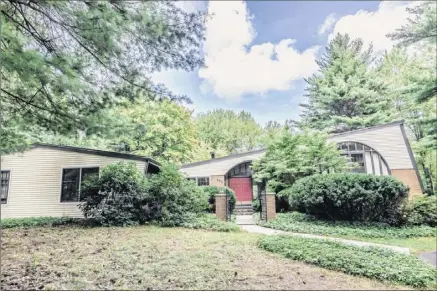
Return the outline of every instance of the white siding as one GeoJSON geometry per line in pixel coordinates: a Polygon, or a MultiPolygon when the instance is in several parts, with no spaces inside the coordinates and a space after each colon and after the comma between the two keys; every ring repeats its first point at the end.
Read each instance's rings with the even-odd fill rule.
{"type": "Polygon", "coordinates": [[[225,175],[230,169],[239,164],[246,161],[251,161],[259,158],[264,155],[265,151],[259,151],[255,152],[250,152],[245,155],[232,156],[225,158],[219,158],[208,161],[198,165],[189,166],[189,165],[180,167],[180,171],[185,174],[189,177],[208,176],[215,175],[225,175]]]}
{"type": "MultiPolygon", "coordinates": [[[[366,144],[379,152],[386,161],[390,169],[412,169],[413,165],[408,153],[408,149],[403,137],[399,123],[390,125],[346,133],[339,135],[335,135],[329,138],[330,141],[337,142],[345,142],[349,141],[360,142],[366,144]]],[[[375,167],[378,165],[375,162],[375,167]]]]}
{"type": "Polygon", "coordinates": [[[61,185],[61,172],[62,168],[93,166],[103,167],[122,160],[134,162],[140,171],[144,173],[145,167],[145,161],[130,160],[90,154],[81,153],[38,147],[22,153],[17,153],[5,156],[1,158],[1,170],[10,170],[10,183],[7,204],[1,204],[1,218],[35,217],[40,216],[51,216],[56,217],[65,216],[82,217],[82,213],[77,206],[78,203],[60,203],[61,185]]]}

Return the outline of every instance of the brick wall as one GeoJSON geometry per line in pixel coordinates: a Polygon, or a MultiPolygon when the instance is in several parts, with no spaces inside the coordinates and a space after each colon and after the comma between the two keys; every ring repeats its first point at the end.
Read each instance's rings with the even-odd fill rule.
{"type": "Polygon", "coordinates": [[[227,218],[226,217],[227,208],[226,201],[226,195],[224,194],[217,194],[215,197],[216,210],[216,214],[217,218],[221,220],[226,221],[227,218]]]}

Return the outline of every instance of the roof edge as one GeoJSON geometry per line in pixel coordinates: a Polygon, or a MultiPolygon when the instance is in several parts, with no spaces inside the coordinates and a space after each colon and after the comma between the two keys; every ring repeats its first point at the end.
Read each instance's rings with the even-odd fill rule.
{"type": "Polygon", "coordinates": [[[86,154],[90,154],[102,156],[127,159],[141,161],[149,162],[157,166],[161,166],[158,162],[151,158],[144,156],[137,155],[112,151],[101,150],[89,148],[79,147],[74,146],[60,145],[41,143],[33,143],[30,148],[47,148],[54,149],[62,151],[68,151],[86,154]]]}
{"type": "Polygon", "coordinates": [[[239,153],[221,157],[212,159],[204,160],[188,164],[181,165],[179,168],[179,169],[189,167],[195,166],[207,163],[214,161],[226,160],[226,159],[239,157],[251,154],[260,153],[266,150],[266,148],[262,148],[262,149],[255,150],[247,152],[239,153]]]}
{"type": "Polygon", "coordinates": [[[334,137],[349,134],[359,132],[361,132],[378,128],[381,128],[394,125],[400,125],[404,124],[405,120],[399,120],[388,123],[379,125],[377,125],[373,126],[359,129],[345,132],[334,134],[332,134],[328,137],[334,137]]]}

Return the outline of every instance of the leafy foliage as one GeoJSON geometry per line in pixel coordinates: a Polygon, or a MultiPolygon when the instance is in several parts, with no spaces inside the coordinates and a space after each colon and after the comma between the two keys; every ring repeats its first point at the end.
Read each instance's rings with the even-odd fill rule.
{"type": "Polygon", "coordinates": [[[338,173],[334,174],[319,174],[303,178],[295,183],[288,192],[290,205],[296,210],[330,220],[338,220],[368,222],[383,222],[391,224],[398,224],[399,216],[404,201],[408,195],[408,188],[401,182],[390,176],[379,176],[367,174],[355,173],[338,173]]]}
{"type": "MultiPolygon", "coordinates": [[[[2,40],[1,44],[2,58],[1,73],[2,77],[1,100],[3,110],[7,113],[1,118],[8,121],[18,115],[26,124],[39,126],[60,133],[72,132],[86,126],[87,116],[124,98],[132,99],[138,96],[145,96],[149,99],[156,100],[168,99],[183,101],[190,101],[186,96],[175,96],[161,84],[153,84],[150,79],[151,73],[165,69],[193,70],[203,64],[200,48],[203,37],[203,14],[185,12],[169,1],[162,2],[86,1],[17,1],[10,0],[0,2],[2,22],[2,40]]],[[[14,133],[10,130],[4,130],[2,137],[7,133],[14,133]]]]}
{"type": "Polygon", "coordinates": [[[204,186],[200,187],[203,191],[203,193],[207,196],[209,205],[207,210],[209,211],[207,212],[215,213],[215,196],[220,193],[225,194],[230,196],[230,208],[231,212],[234,210],[236,202],[236,198],[235,193],[233,190],[228,187],[224,186],[225,187],[211,186],[204,186]]]}
{"type": "Polygon", "coordinates": [[[295,134],[288,132],[283,132],[281,136],[268,146],[266,153],[262,158],[254,162],[252,168],[254,171],[254,180],[261,181],[268,178],[269,187],[276,193],[293,185],[300,178],[314,174],[342,170],[346,168],[346,160],[341,156],[334,143],[328,143],[325,135],[318,133],[312,133],[306,132],[295,134]]]}
{"type": "Polygon", "coordinates": [[[186,228],[197,229],[202,229],[220,232],[236,232],[240,231],[239,226],[233,223],[220,220],[213,214],[199,214],[201,215],[194,216],[183,223],[181,226],[186,228]]]}
{"type": "Polygon", "coordinates": [[[85,223],[83,219],[67,217],[30,217],[28,218],[13,218],[1,219],[1,228],[18,228],[41,227],[51,227],[67,225],[72,225],[81,224],[85,223]]]}
{"type": "Polygon", "coordinates": [[[317,62],[321,71],[307,79],[306,95],[309,100],[308,104],[301,105],[305,108],[302,118],[301,126],[321,130],[327,130],[333,132],[342,132],[375,125],[390,120],[385,112],[388,108],[389,104],[384,94],[386,90],[382,81],[377,76],[370,66],[373,61],[372,52],[372,46],[364,50],[362,39],[351,39],[349,35],[337,34],[329,43],[325,50],[324,55],[317,62]]]}
{"type": "Polygon", "coordinates": [[[421,288],[436,288],[437,273],[432,266],[424,263],[414,256],[397,253],[387,249],[372,247],[359,247],[347,245],[332,241],[285,236],[264,236],[259,242],[259,246],[264,249],[271,252],[277,253],[287,258],[303,262],[332,270],[339,271],[353,275],[362,276],[386,282],[391,282],[421,288]]]}
{"type": "Polygon", "coordinates": [[[262,133],[262,129],[256,122],[250,113],[242,111],[238,114],[231,110],[218,109],[204,113],[200,113],[196,118],[196,123],[197,133],[200,141],[211,147],[212,151],[223,150],[228,154],[243,152],[253,150],[259,146],[260,146],[260,137],[262,133]]]}
{"type": "Polygon", "coordinates": [[[176,163],[181,163],[189,161],[193,154],[196,141],[195,127],[191,117],[191,113],[184,107],[169,101],[164,101],[159,103],[153,102],[143,102],[139,101],[133,104],[128,104],[123,107],[117,108],[119,112],[118,116],[124,121],[123,126],[118,128],[119,135],[113,140],[113,144],[119,145],[119,150],[140,155],[145,155],[176,163]]]}
{"type": "Polygon", "coordinates": [[[191,214],[200,214],[207,208],[208,204],[207,198],[203,193],[201,188],[197,187],[194,182],[188,180],[179,172],[177,167],[171,164],[166,164],[161,167],[160,173],[151,176],[148,180],[148,184],[147,191],[149,195],[147,202],[143,209],[150,215],[150,219],[166,226],[178,226],[187,220],[191,214]]]}
{"type": "Polygon", "coordinates": [[[94,219],[104,226],[133,225],[143,224],[147,222],[154,222],[168,226],[178,226],[187,220],[191,213],[196,214],[201,213],[207,206],[207,201],[201,190],[193,183],[185,179],[173,165],[166,165],[162,167],[160,173],[153,175],[148,179],[140,172],[136,168],[135,164],[122,162],[107,166],[102,170],[99,178],[86,181],[81,191],[81,197],[84,201],[80,206],[86,217],[94,219]]]}
{"type": "Polygon", "coordinates": [[[407,221],[406,223],[412,225],[421,225],[425,224],[433,227],[437,227],[437,196],[428,196],[426,197],[417,197],[408,204],[405,211],[405,214],[407,221]]]}
{"type": "Polygon", "coordinates": [[[152,215],[143,208],[147,205],[148,195],[146,191],[146,182],[143,174],[138,171],[134,163],[119,162],[108,166],[102,169],[99,177],[85,181],[80,194],[83,202],[80,207],[86,218],[92,218],[104,226],[137,225],[148,221],[152,215]]]}
{"type": "Polygon", "coordinates": [[[321,220],[311,215],[295,212],[277,214],[275,220],[261,224],[266,227],[287,231],[301,233],[306,233],[339,237],[369,239],[373,238],[390,239],[400,238],[398,239],[424,237],[436,237],[436,230],[427,226],[413,226],[395,227],[382,223],[365,223],[359,222],[337,221],[321,220]]]}

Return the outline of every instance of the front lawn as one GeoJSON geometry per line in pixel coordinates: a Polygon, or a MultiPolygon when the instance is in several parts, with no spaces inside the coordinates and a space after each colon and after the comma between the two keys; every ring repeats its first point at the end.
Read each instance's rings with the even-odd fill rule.
{"type": "Polygon", "coordinates": [[[314,234],[373,242],[391,245],[396,245],[410,248],[412,252],[429,251],[436,250],[436,229],[428,226],[400,227],[392,227],[381,224],[372,224],[368,225],[337,221],[335,222],[318,220],[310,216],[295,212],[290,213],[282,213],[278,214],[275,220],[265,223],[259,223],[263,226],[275,229],[293,232],[314,234]]]}
{"type": "Polygon", "coordinates": [[[233,232],[223,233],[182,228],[164,228],[152,226],[97,228],[70,227],[16,228],[2,229],[1,272],[1,290],[20,289],[30,290],[35,289],[74,290],[80,289],[99,290],[127,289],[136,290],[158,289],[185,290],[205,289],[210,290],[285,290],[289,289],[312,290],[371,290],[403,288],[360,277],[356,277],[316,267],[281,257],[258,248],[257,243],[261,236],[241,232],[233,232]]]}

